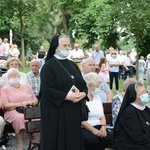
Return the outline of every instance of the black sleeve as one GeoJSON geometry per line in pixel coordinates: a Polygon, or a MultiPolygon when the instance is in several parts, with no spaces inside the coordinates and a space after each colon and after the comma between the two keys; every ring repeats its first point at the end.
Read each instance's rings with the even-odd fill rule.
{"type": "Polygon", "coordinates": [[[66,92],[62,92],[62,91],[56,89],[56,79],[53,71],[49,65],[44,65],[41,72],[41,99],[42,101],[42,99],[50,102],[54,104],[55,106],[60,107],[60,106],[64,101],[65,98],[67,94],[66,92]]]}

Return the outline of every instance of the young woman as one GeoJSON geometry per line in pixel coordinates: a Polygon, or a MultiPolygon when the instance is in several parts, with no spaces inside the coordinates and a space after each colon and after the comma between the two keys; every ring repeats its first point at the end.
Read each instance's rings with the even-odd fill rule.
{"type": "Polygon", "coordinates": [[[101,60],[99,64],[100,71],[99,74],[108,84],[110,80],[109,79],[109,68],[106,58],[104,57],[105,58],[101,58],[101,60]]]}

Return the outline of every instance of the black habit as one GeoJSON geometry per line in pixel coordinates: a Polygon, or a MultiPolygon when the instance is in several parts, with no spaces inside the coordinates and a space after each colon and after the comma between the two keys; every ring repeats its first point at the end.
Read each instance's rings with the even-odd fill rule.
{"type": "Polygon", "coordinates": [[[115,150],[134,150],[132,149],[139,150],[150,150],[150,110],[147,106],[144,110],[140,110],[131,105],[125,109],[119,119],[118,123],[116,127],[115,140],[115,150]]]}
{"type": "Polygon", "coordinates": [[[86,84],[82,77],[81,73],[76,64],[67,59],[63,60],[58,60],[69,72],[70,74],[74,76],[74,82],[71,80],[73,80],[56,61],[54,57],[53,57],[47,61],[44,65],[41,72],[41,101],[40,105],[41,109],[41,150],[83,150],[83,146],[81,134],[81,121],[80,108],[81,102],[75,103],[71,102],[73,101],[64,100],[68,92],[72,86],[73,85],[75,85],[80,91],[81,92],[85,92],[87,95],[87,89],[86,84]]]}

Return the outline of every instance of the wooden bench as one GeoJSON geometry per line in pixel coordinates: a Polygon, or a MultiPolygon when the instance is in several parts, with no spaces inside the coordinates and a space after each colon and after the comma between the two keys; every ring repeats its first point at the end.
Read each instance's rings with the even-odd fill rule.
{"type": "Polygon", "coordinates": [[[106,120],[106,124],[111,126],[112,124],[112,102],[104,102],[103,104],[104,112],[106,120]]]}
{"type": "MultiPolygon", "coordinates": [[[[112,123],[112,102],[104,102],[103,104],[104,112],[106,120],[106,124],[107,132],[109,132],[112,138],[112,132],[113,128],[112,123]]],[[[112,150],[113,146],[112,141],[111,141],[109,142],[108,143],[108,148],[111,148],[112,150]]]]}
{"type": "Polygon", "coordinates": [[[29,121],[25,122],[25,129],[26,133],[28,133],[30,135],[29,144],[28,150],[30,150],[31,148],[31,150],[35,149],[39,150],[40,148],[40,123],[41,125],[40,117],[41,119],[40,107],[27,107],[26,109],[25,107],[24,114],[24,119],[29,121]]]}

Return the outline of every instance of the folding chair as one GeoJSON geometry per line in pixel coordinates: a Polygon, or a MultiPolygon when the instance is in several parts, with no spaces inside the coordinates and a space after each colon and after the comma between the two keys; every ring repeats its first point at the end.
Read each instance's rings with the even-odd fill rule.
{"type": "Polygon", "coordinates": [[[26,109],[25,107],[24,113],[24,117],[26,121],[25,124],[25,130],[28,135],[29,133],[30,138],[28,150],[39,150],[40,148],[40,136],[39,138],[40,132],[40,118],[41,116],[40,111],[40,107],[27,107],[26,109]],[[36,136],[38,132],[39,133],[38,136],[38,140],[37,137],[34,137],[35,134],[36,136]]]}

